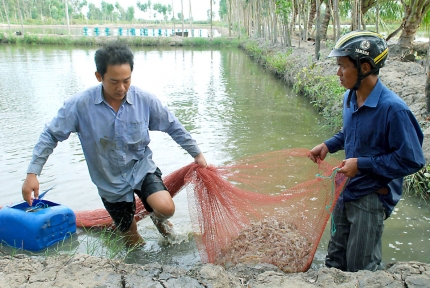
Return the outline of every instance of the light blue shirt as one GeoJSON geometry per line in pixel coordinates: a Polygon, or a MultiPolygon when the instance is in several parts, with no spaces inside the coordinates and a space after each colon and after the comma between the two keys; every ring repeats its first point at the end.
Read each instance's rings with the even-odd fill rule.
{"type": "Polygon", "coordinates": [[[105,101],[102,92],[102,84],[83,91],[66,100],[63,106],[50,123],[46,124],[34,149],[32,159],[27,172],[39,175],[50,154],[57,145],[58,141],[66,140],[71,133],[76,133],[79,137],[93,183],[97,186],[99,195],[110,202],[133,201],[134,189],[140,189],[143,179],[147,173],[153,173],[157,167],[152,159],[152,150],[147,146],[150,142],[149,131],[162,131],[168,133],[172,138],[176,142],[194,158],[201,152],[195,141],[175,116],[153,95],[134,86],[130,87],[122,104],[117,112],[105,101]]]}

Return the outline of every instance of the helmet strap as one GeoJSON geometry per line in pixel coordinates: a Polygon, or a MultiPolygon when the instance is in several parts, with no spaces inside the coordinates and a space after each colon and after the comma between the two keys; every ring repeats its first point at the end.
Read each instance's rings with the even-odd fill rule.
{"type": "Polygon", "coordinates": [[[353,92],[354,91],[358,90],[360,86],[362,79],[364,79],[364,77],[361,71],[361,67],[360,62],[358,59],[356,60],[357,74],[358,78],[354,86],[350,90],[347,99],[347,108],[350,108],[350,103],[353,92]]]}
{"type": "Polygon", "coordinates": [[[353,88],[350,89],[347,100],[347,108],[350,108],[350,103],[353,91],[354,91],[358,90],[361,84],[362,80],[373,73],[379,69],[377,68],[373,68],[372,70],[365,74],[362,73],[361,68],[360,62],[357,58],[356,63],[356,65],[358,73],[358,78],[356,83],[353,88]]]}

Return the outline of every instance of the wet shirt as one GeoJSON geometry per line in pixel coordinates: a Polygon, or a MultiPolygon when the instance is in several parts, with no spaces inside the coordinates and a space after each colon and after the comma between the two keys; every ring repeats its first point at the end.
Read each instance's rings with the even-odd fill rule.
{"type": "Polygon", "coordinates": [[[325,142],[331,154],[344,148],[346,158],[357,158],[358,172],[356,176],[351,178],[340,199],[347,201],[356,200],[367,194],[375,192],[382,188],[389,188],[390,193],[386,195],[378,194],[384,206],[388,217],[402,196],[403,177],[415,173],[425,165],[425,160],[422,149],[423,134],[415,117],[401,98],[386,87],[379,80],[362,106],[358,109],[355,91],[351,97],[350,108],[347,108],[347,98],[349,91],[344,94],[343,121],[343,127],[341,131],[325,142]]]}
{"type": "Polygon", "coordinates": [[[131,202],[134,196],[133,189],[140,189],[143,179],[147,173],[153,173],[157,167],[152,159],[152,150],[147,146],[150,142],[149,131],[162,131],[168,133],[172,138],[176,142],[193,157],[197,156],[201,152],[195,141],[175,116],[153,95],[131,85],[124,100],[117,113],[104,99],[102,93],[102,86],[101,84],[78,93],[67,100],[52,121],[46,124],[34,149],[32,159],[26,173],[40,174],[44,165],[58,142],[67,139],[71,133],[76,133],[79,137],[92,181],[98,187],[99,195],[110,202],[126,201],[131,202]]]}

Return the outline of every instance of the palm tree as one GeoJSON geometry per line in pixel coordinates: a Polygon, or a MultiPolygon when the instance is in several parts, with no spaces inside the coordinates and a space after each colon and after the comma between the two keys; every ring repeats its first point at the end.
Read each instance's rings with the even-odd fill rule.
{"type": "Polygon", "coordinates": [[[401,47],[406,47],[410,48],[411,46],[417,31],[424,17],[430,9],[430,0],[403,0],[402,3],[404,7],[404,11],[405,11],[402,23],[403,25],[402,33],[399,39],[397,44],[401,47]]]}

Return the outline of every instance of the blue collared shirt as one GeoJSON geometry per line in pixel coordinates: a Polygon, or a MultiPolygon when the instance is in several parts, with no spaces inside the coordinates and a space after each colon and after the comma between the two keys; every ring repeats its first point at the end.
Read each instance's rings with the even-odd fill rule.
{"type": "Polygon", "coordinates": [[[347,201],[356,200],[365,195],[376,191],[382,188],[388,188],[390,192],[386,195],[379,195],[388,217],[402,196],[403,177],[419,171],[425,164],[425,160],[422,149],[423,134],[415,117],[402,99],[386,87],[378,80],[374,88],[362,106],[358,109],[355,91],[351,98],[350,108],[347,108],[347,98],[349,91],[344,94],[343,115],[343,127],[341,131],[325,142],[331,154],[344,148],[346,158],[356,158],[359,171],[355,177],[351,178],[340,199],[347,201]]]}
{"type": "Polygon", "coordinates": [[[105,101],[102,92],[101,84],[78,93],[67,100],[52,121],[46,124],[34,149],[32,159],[27,172],[40,175],[43,167],[58,142],[67,139],[71,133],[76,133],[79,137],[92,181],[97,187],[100,196],[111,202],[125,201],[131,202],[134,196],[133,189],[140,189],[143,179],[147,173],[153,173],[157,167],[152,159],[152,150],[147,146],[150,142],[149,131],[162,131],[168,133],[172,138],[176,142],[194,158],[201,152],[195,141],[175,116],[153,95],[134,86],[130,87],[122,104],[117,112],[105,101]]]}

